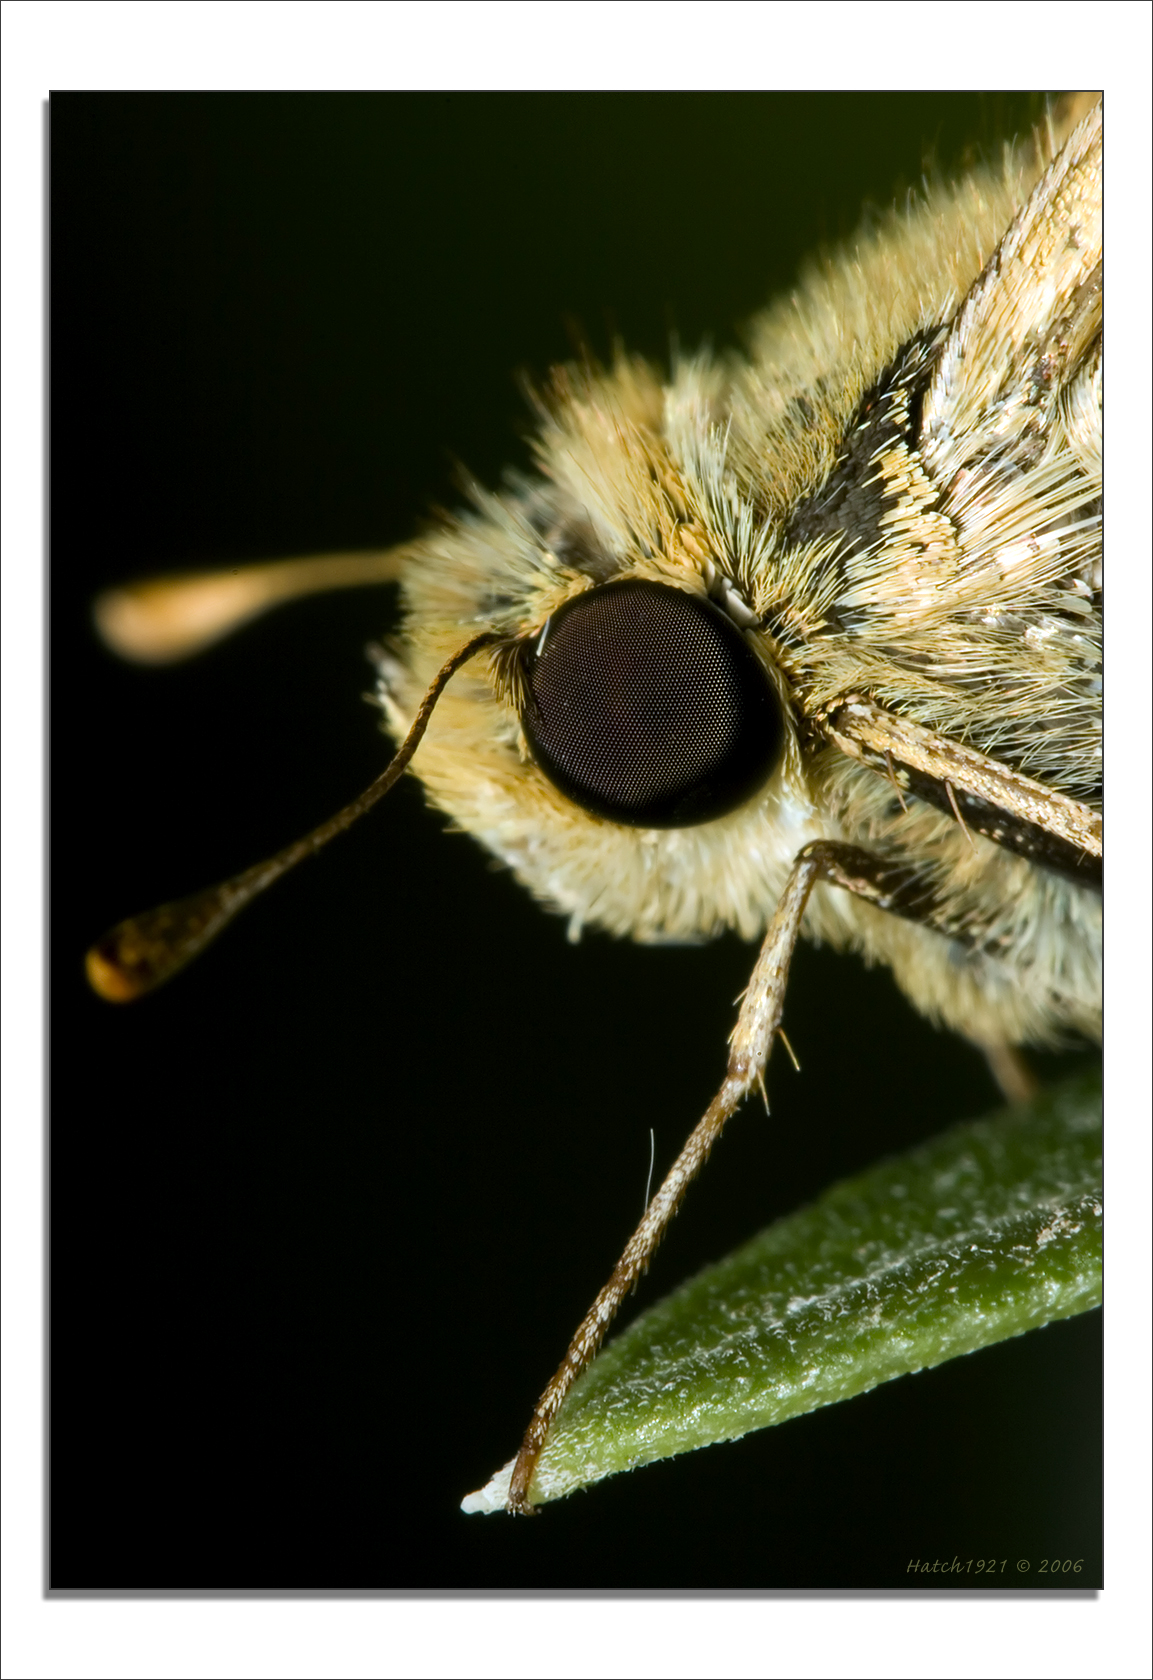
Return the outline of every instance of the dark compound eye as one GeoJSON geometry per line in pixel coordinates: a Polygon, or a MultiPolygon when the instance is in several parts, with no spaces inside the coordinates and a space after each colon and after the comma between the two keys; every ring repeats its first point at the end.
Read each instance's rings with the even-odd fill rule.
{"type": "Polygon", "coordinates": [[[673,587],[642,580],[605,585],[579,596],[557,612],[526,662],[527,700],[522,713],[522,726],[536,761],[558,788],[582,807],[623,824],[645,827],[679,827],[707,822],[737,807],[759,788],[777,761],[782,735],[781,707],[762,667],[735,625],[710,602],[673,587]]]}

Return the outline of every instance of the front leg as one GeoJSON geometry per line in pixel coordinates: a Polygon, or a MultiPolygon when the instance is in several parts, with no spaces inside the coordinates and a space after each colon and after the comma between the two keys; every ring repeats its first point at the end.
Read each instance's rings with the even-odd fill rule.
{"type": "MultiPolygon", "coordinates": [[[[886,909],[910,914],[910,873],[854,846],[819,840],[805,847],[798,855],[767,932],[743,1000],[730,1045],[728,1065],[722,1085],[652,1200],[612,1273],[574,1335],[564,1359],[537,1403],[512,1469],[505,1507],[512,1514],[533,1514],[529,1496],[532,1479],[550,1427],[572,1385],[591,1362],[623,1300],[642,1275],[689,1186],[704,1165],[725,1124],[754,1084],[764,1093],[763,1074],[781,1020],[788,973],[810,892],[819,879],[835,884],[886,909]]],[[[466,1509],[492,1509],[490,1500],[476,1494],[466,1501],[466,1509]]]]}

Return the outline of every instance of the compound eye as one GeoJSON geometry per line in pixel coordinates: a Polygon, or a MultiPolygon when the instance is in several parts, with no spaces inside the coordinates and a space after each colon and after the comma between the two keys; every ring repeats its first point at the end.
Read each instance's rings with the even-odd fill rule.
{"type": "Polygon", "coordinates": [[[712,603],[673,587],[641,579],[602,586],[576,597],[557,612],[526,662],[527,697],[521,722],[535,761],[561,791],[586,810],[624,824],[643,827],[681,827],[707,822],[736,808],[758,790],[777,762],[782,736],[781,706],[764,671],[737,627],[712,603]]]}

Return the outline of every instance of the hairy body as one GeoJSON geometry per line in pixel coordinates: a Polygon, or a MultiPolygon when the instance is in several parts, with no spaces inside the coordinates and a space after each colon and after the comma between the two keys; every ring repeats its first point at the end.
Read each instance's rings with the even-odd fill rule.
{"type": "Polygon", "coordinates": [[[1002,172],[967,176],[817,267],[752,326],[750,359],[690,358],[665,382],[651,366],[621,358],[611,371],[565,368],[540,400],[539,473],[496,496],[474,490],[475,512],[417,544],[404,573],[406,633],[381,664],[380,695],[393,733],[405,733],[421,695],[467,630],[495,629],[513,652],[486,674],[474,665],[442,698],[413,766],[437,804],[496,854],[541,901],[568,917],[574,938],[585,924],[644,940],[704,938],[729,926],[748,939],[763,932],[802,846],[835,838],[901,864],[916,889],[916,915],[895,914],[824,884],[812,893],[803,932],[886,964],[919,1008],[983,1044],[1049,1042],[1067,1030],[1100,1032],[1100,901],[1091,856],[1100,804],[1101,313],[1100,116],[1093,111],[1054,161],[1042,143],[1008,154],[1002,172]],[[627,576],[668,584],[718,603],[755,650],[781,701],[786,733],[776,769],[752,800],[712,822],[680,829],[630,827],[584,810],[560,792],[527,750],[518,707],[515,650],[536,641],[565,602],[627,576]],[[1016,776],[1025,793],[990,800],[965,758],[1016,776]],[[1068,838],[1026,796],[1073,807],[1068,838]]]}

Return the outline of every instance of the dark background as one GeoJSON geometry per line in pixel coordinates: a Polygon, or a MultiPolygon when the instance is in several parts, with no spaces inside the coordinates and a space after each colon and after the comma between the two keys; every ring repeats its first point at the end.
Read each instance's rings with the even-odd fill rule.
{"type": "MultiPolygon", "coordinates": [[[[810,251],[916,184],[930,156],[948,170],[1040,115],[1030,96],[67,96],[51,99],[52,1110],[51,1581],[58,1588],[911,1587],[910,1558],[1008,1558],[997,1585],[1024,1585],[1016,1559],[1085,1558],[1078,1586],[1101,1580],[1099,1314],[1061,1324],[745,1440],[620,1477],[524,1522],[463,1517],[457,1504],[514,1451],[534,1400],[641,1211],[653,1125],[659,1174],[713,1094],[753,951],[731,938],[701,949],[643,950],[589,935],[579,947],[406,783],[363,825],[252,908],[209,955],[152,1000],[118,1011],[85,991],[83,948],[119,917],[225,876],[303,832],[367,784],[385,761],[363,650],[392,620],[387,588],[287,607],[189,666],[154,672],[120,665],[95,642],[88,607],[97,589],[137,574],[403,540],[432,503],[452,504],[455,459],[489,483],[526,454],[515,370],[539,374],[572,352],[571,320],[601,354],[614,336],[663,361],[671,333],[725,344],[810,251]]],[[[883,972],[805,948],[791,978],[786,1024],[804,1072],[773,1058],[771,1120],[752,1104],[735,1120],[639,1292],[638,1308],[845,1174],[998,1102],[977,1054],[918,1019],[883,972]]]]}

